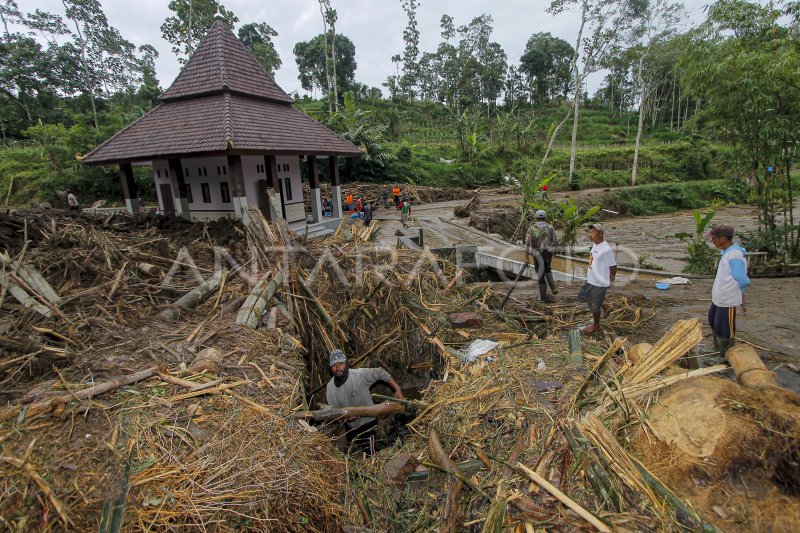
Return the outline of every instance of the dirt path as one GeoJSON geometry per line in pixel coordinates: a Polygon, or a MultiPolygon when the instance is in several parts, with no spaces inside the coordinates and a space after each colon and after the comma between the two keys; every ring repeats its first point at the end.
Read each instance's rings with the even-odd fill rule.
{"type": "MultiPolygon", "coordinates": [[[[800,376],[789,369],[785,363],[800,364],[800,326],[797,321],[800,311],[800,278],[782,279],[756,279],[747,293],[747,310],[738,314],[737,335],[741,340],[753,343],[769,368],[775,370],[782,384],[800,392],[800,376]]],[[[694,232],[694,220],[690,210],[660,216],[619,218],[607,221],[609,241],[630,249],[633,255],[648,254],[651,262],[659,264],[667,271],[680,272],[684,264],[685,244],[672,236],[677,232],[694,232]]],[[[690,285],[676,286],[667,291],[656,290],[652,279],[625,280],[615,290],[617,294],[625,296],[643,306],[656,309],[656,317],[631,340],[650,340],[663,334],[678,320],[693,316],[700,318],[704,324],[710,301],[712,280],[693,280],[690,285]]],[[[483,251],[520,260],[525,258],[522,249],[494,236],[467,226],[467,220],[455,218],[452,207],[465,204],[464,200],[415,207],[411,227],[423,227],[426,244],[432,247],[459,244],[475,244],[483,251]]],[[[757,224],[757,209],[752,206],[720,207],[713,222],[733,225],[739,231],[754,229],[757,224]]],[[[379,211],[374,217],[383,227],[379,238],[389,246],[395,242],[394,232],[401,227],[397,210],[379,211]]],[[[514,293],[515,298],[537,306],[534,283],[524,281],[514,293]]],[[[580,282],[563,285],[559,299],[579,305],[576,298],[580,282]]],[[[513,206],[518,200],[514,195],[497,195],[486,198],[485,204],[499,206],[513,206]]],[[[704,325],[704,348],[713,349],[710,330],[704,325]]],[[[632,258],[621,253],[618,257],[621,264],[632,264],[632,258]]],[[[560,262],[553,268],[564,270],[564,264],[560,262]]]]}

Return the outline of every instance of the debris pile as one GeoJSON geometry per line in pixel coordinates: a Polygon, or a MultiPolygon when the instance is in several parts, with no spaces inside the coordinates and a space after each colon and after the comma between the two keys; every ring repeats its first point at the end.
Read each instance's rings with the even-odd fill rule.
{"type": "MultiPolygon", "coordinates": [[[[334,234],[312,242],[290,236],[285,224],[272,226],[254,209],[247,226],[161,222],[163,230],[145,217],[0,216],[4,243],[0,368],[0,512],[4,528],[68,530],[409,531],[517,528],[668,530],[700,529],[795,530],[800,522],[798,397],[774,387],[765,369],[752,365],[738,377],[742,385],[714,377],[725,365],[687,371],[675,365],[699,344],[699,321],[680,321],[654,345],[629,346],[623,338],[586,338],[578,348],[567,343],[567,332],[587,316],[583,305],[497,307],[506,290],[494,291],[491,283],[472,283],[458,266],[425,250],[377,247],[372,242],[381,225],[342,224],[334,234]],[[343,454],[336,446],[341,413],[319,410],[328,378],[327,353],[333,347],[345,350],[352,366],[384,367],[409,390],[408,399],[398,403],[374,388],[381,412],[382,451],[365,460],[343,454]]],[[[636,331],[654,314],[619,295],[605,324],[618,334],[636,331]]]]}

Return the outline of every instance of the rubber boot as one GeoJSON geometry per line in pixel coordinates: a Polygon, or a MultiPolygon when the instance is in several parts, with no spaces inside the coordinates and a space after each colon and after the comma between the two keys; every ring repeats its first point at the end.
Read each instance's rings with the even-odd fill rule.
{"type": "Polygon", "coordinates": [[[558,290],[555,281],[551,272],[547,272],[545,276],[546,281],[550,288],[553,295],[554,295],[558,294],[558,290]]]}
{"type": "Polygon", "coordinates": [[[555,303],[556,299],[551,295],[547,294],[547,283],[539,283],[538,285],[539,289],[539,293],[540,301],[544,303],[555,303]]]}
{"type": "Polygon", "coordinates": [[[720,357],[725,358],[727,351],[735,345],[735,339],[731,338],[717,338],[717,342],[719,347],[720,357]]]}
{"type": "Polygon", "coordinates": [[[545,283],[538,283],[539,295],[539,301],[546,303],[547,293],[547,287],[545,283]]]}

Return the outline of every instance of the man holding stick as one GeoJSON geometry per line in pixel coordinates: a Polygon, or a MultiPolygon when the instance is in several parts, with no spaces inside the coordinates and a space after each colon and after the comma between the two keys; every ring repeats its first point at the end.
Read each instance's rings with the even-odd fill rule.
{"type": "MultiPolygon", "coordinates": [[[[381,368],[362,368],[350,369],[348,364],[346,355],[340,349],[333,349],[329,355],[329,364],[333,378],[328,382],[326,390],[326,397],[328,405],[335,408],[339,408],[374,405],[369,388],[378,381],[382,381],[388,384],[393,390],[397,399],[404,399],[401,388],[388,372],[381,368]]],[[[375,442],[377,430],[377,419],[373,417],[361,417],[345,422],[346,431],[345,435],[349,444],[371,456],[375,453],[375,442]]]]}

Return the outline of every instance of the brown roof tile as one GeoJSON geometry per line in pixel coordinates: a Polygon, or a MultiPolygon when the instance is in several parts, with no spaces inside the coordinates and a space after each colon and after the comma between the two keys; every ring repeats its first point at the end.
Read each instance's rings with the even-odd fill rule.
{"type": "Polygon", "coordinates": [[[106,164],[231,151],[266,153],[289,153],[354,156],[362,154],[356,146],[293,107],[291,98],[269,77],[260,65],[222,20],[217,20],[169,89],[160,96],[161,104],[87,154],[83,162],[89,164],[106,164]]]}
{"type": "Polygon", "coordinates": [[[109,164],[127,161],[155,159],[205,153],[222,153],[228,151],[271,153],[292,153],[353,156],[361,155],[360,149],[290,105],[282,104],[226,93],[199,98],[169,102],[160,105],[89,153],[82,161],[88,164],[109,164]]]}
{"type": "Polygon", "coordinates": [[[217,19],[170,87],[158,97],[163,101],[173,100],[219,92],[226,88],[233,92],[290,103],[292,99],[271,79],[258,62],[221,19],[217,19]]]}

